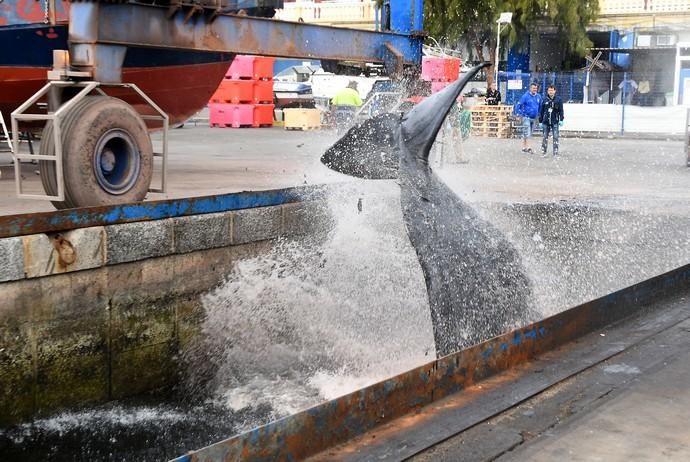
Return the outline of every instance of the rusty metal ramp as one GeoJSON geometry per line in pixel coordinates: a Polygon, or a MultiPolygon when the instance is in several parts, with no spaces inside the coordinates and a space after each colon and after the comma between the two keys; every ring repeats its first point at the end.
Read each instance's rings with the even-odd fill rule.
{"type": "MultiPolygon", "coordinates": [[[[177,461],[266,460],[513,460],[516,451],[523,450],[533,458],[536,451],[528,449],[575,411],[596,406],[632,381],[631,377],[646,376],[663,365],[672,363],[690,348],[690,264],[582,305],[342,397],[180,457],[177,461]]],[[[668,381],[688,385],[689,367],[685,369],[685,381],[674,376],[668,381]]],[[[579,444],[587,445],[586,431],[579,444]]],[[[553,457],[560,453],[551,447],[553,457]]]]}

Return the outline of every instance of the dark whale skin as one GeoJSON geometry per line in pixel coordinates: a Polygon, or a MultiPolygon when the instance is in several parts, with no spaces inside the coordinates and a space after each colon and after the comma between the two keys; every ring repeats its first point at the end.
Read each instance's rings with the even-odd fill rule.
{"type": "Polygon", "coordinates": [[[475,67],[460,80],[422,102],[404,116],[384,114],[353,128],[323,155],[321,160],[328,167],[345,174],[370,179],[398,178],[403,219],[411,244],[415,250],[424,275],[431,313],[437,356],[441,357],[500,334],[533,318],[531,285],[517,251],[498,229],[480,217],[473,208],[461,200],[430,168],[429,159],[431,148],[448,112],[466,84],[484,65],[475,67]]]}

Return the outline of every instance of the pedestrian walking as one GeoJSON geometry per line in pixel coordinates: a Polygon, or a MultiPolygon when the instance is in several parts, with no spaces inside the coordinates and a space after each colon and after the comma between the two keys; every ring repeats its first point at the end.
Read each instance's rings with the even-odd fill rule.
{"type": "Polygon", "coordinates": [[[554,85],[549,85],[547,89],[547,95],[540,106],[539,119],[543,131],[542,148],[542,157],[547,157],[548,136],[551,133],[553,137],[553,155],[555,159],[558,156],[559,146],[559,128],[563,125],[564,117],[563,104],[561,98],[556,95],[556,89],[554,85]]]}
{"type": "Polygon", "coordinates": [[[523,130],[522,135],[523,143],[522,152],[533,154],[533,150],[528,146],[528,140],[532,134],[534,124],[538,117],[542,100],[542,96],[538,92],[538,83],[531,83],[528,91],[523,95],[515,106],[514,110],[514,114],[522,118],[522,126],[523,130]]]}

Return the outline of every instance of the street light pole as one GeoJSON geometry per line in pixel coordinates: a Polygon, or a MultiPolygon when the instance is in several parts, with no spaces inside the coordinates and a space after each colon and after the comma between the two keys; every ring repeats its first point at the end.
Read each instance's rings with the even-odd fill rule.
{"type": "Polygon", "coordinates": [[[497,25],[497,42],[495,56],[494,82],[495,82],[498,87],[498,74],[499,60],[500,38],[501,25],[500,21],[497,25]]]}
{"type": "Polygon", "coordinates": [[[494,81],[498,86],[498,71],[500,51],[500,42],[501,24],[510,24],[512,20],[512,12],[502,12],[497,20],[497,40],[495,56],[495,64],[494,81]]]}

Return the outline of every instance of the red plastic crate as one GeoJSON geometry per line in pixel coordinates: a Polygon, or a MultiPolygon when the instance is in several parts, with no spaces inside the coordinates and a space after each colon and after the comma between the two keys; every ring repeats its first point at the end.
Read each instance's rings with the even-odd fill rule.
{"type": "Polygon", "coordinates": [[[272,104],[239,104],[217,103],[209,103],[209,122],[211,127],[231,127],[235,128],[244,127],[249,127],[272,126],[274,105],[272,104]]]}
{"type": "Polygon", "coordinates": [[[275,106],[272,104],[258,104],[254,106],[254,120],[255,126],[272,126],[274,117],[274,110],[275,106]]]}
{"type": "Polygon", "coordinates": [[[458,58],[446,58],[444,65],[445,69],[445,73],[449,78],[450,81],[458,80],[460,72],[461,60],[458,58]]]}
{"type": "Polygon", "coordinates": [[[273,67],[274,57],[268,57],[245,55],[236,55],[231,65],[226,73],[225,77],[231,79],[250,79],[259,80],[272,79],[273,73],[273,67]]]}
{"type": "Polygon", "coordinates": [[[459,58],[445,57],[447,58],[431,57],[423,57],[422,64],[422,80],[441,82],[453,81],[458,80],[461,61],[459,58]]]}
{"type": "Polygon", "coordinates": [[[246,103],[253,103],[253,86],[254,82],[250,80],[237,80],[223,79],[210,100],[211,103],[229,103],[233,104],[246,103]]]}
{"type": "Polygon", "coordinates": [[[436,93],[442,90],[451,84],[453,82],[439,81],[434,81],[432,82],[431,83],[431,91],[432,93],[436,93]]]}
{"type": "Polygon", "coordinates": [[[273,80],[239,80],[223,79],[217,90],[212,96],[210,100],[211,103],[253,104],[264,103],[271,103],[273,100],[273,80]]]}
{"type": "Polygon", "coordinates": [[[273,103],[273,80],[258,80],[253,82],[253,103],[273,103]]]}

